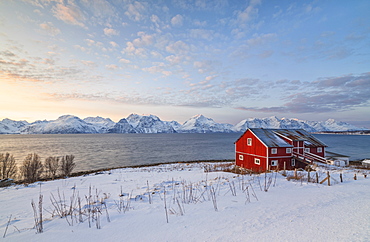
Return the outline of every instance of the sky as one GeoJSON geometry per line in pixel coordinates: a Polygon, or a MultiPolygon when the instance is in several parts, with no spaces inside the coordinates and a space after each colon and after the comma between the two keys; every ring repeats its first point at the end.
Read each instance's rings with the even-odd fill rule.
{"type": "Polygon", "coordinates": [[[370,129],[370,0],[281,1],[265,0],[174,0],[170,1],[90,0],[0,0],[0,121],[4,118],[32,121],[57,119],[60,115],[71,114],[83,118],[91,116],[109,117],[116,122],[132,113],[157,115],[163,120],[174,120],[182,122],[197,114],[202,114],[218,122],[235,124],[244,119],[255,117],[260,118],[273,116],[318,121],[323,121],[332,118],[370,129]]]}

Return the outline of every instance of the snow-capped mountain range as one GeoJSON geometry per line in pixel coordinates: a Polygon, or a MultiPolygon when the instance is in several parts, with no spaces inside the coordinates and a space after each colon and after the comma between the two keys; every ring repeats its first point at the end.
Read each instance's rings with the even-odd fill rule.
{"type": "Polygon", "coordinates": [[[99,133],[222,133],[243,132],[249,128],[272,128],[277,129],[281,128],[288,129],[304,129],[309,132],[336,131],[343,131],[366,130],[365,128],[360,128],[344,122],[339,122],[332,119],[325,121],[308,121],[289,118],[278,118],[274,116],[266,118],[251,118],[245,119],[235,125],[220,123],[216,123],[213,119],[200,115],[194,116],[182,124],[175,121],[163,121],[158,117],[154,115],[145,115],[131,114],[126,118],[122,118],[117,124],[108,118],[96,117],[89,117],[84,119],[71,115],[64,115],[55,120],[47,120],[30,123],[26,121],[17,121],[6,119],[0,121],[0,134],[54,134],[99,133]]]}

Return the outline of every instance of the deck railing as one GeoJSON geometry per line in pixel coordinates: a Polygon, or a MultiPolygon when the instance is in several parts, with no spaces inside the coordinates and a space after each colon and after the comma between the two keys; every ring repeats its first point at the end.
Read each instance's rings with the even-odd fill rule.
{"type": "Polygon", "coordinates": [[[304,154],[296,153],[298,152],[293,152],[293,155],[303,160],[304,161],[308,161],[306,162],[313,163],[315,161],[327,164],[327,160],[326,159],[322,157],[312,153],[306,152],[304,154]]]}

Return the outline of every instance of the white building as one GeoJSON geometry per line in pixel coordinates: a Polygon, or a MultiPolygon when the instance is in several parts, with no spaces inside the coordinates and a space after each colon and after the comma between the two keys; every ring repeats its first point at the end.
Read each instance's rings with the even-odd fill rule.
{"type": "Polygon", "coordinates": [[[348,166],[349,164],[349,156],[344,155],[328,151],[325,151],[325,158],[328,160],[329,164],[337,166],[348,166]]]}

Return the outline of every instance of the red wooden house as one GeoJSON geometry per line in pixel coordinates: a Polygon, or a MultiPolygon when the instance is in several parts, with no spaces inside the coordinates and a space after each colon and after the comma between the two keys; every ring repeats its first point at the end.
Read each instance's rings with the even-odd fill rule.
{"type": "Polygon", "coordinates": [[[251,128],[246,131],[243,134],[235,143],[236,165],[248,169],[255,171],[262,171],[280,169],[286,169],[303,168],[314,162],[321,162],[326,163],[325,156],[325,144],[303,129],[273,129],[251,128]]]}

